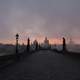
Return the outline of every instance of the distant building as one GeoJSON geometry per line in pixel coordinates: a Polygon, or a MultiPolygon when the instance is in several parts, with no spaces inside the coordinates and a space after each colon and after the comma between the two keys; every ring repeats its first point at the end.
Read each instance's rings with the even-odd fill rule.
{"type": "Polygon", "coordinates": [[[74,43],[72,39],[71,37],[69,43],[71,45],[75,44],[74,43]]]}
{"type": "Polygon", "coordinates": [[[44,42],[42,45],[43,48],[48,49],[50,47],[49,42],[49,41],[46,36],[44,42]]]}
{"type": "Polygon", "coordinates": [[[48,41],[47,37],[45,37],[44,44],[49,45],[49,39],[48,41]]]}

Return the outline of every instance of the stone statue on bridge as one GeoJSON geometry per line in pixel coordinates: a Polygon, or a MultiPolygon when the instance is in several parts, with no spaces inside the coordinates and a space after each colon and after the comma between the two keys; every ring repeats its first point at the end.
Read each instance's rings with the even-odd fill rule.
{"type": "Polygon", "coordinates": [[[30,39],[28,37],[27,42],[27,52],[31,51],[30,50],[30,39]]]}
{"type": "Polygon", "coordinates": [[[38,41],[36,40],[34,40],[33,44],[35,45],[35,49],[38,50],[38,41]]]}
{"type": "Polygon", "coordinates": [[[66,40],[63,36],[63,51],[66,51],[66,40]]]}

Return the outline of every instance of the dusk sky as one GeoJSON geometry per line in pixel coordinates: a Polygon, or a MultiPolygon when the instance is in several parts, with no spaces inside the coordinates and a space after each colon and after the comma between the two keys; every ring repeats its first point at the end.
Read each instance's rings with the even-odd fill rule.
{"type": "Polygon", "coordinates": [[[76,42],[80,42],[80,11],[80,0],[0,0],[0,42],[6,43],[4,42],[9,42],[9,40],[15,40],[15,34],[18,33],[20,34],[20,38],[24,43],[24,39],[25,41],[27,36],[28,38],[28,36],[32,38],[32,39],[34,38],[38,38],[42,39],[45,35],[46,36],[51,39],[54,38],[62,38],[64,35],[67,39],[68,38],[72,37],[71,38],[75,39],[76,42]]]}

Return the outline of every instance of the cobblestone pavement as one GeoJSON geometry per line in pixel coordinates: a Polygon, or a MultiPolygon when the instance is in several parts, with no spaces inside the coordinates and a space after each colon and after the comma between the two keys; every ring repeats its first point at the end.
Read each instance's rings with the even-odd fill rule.
{"type": "Polygon", "coordinates": [[[9,66],[2,70],[0,70],[0,80],[80,80],[80,61],[69,57],[70,56],[61,55],[63,54],[58,54],[54,52],[48,51],[38,51],[40,52],[36,52],[36,53],[31,55],[27,57],[23,60],[15,64],[9,66]]]}

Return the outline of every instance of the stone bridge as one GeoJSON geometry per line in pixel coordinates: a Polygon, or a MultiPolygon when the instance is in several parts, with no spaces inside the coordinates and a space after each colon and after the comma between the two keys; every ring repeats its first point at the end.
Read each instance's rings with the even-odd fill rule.
{"type": "Polygon", "coordinates": [[[0,80],[80,80],[80,59],[77,59],[73,57],[71,57],[67,55],[60,54],[54,51],[46,50],[39,50],[35,52],[31,52],[31,55],[26,55],[28,54],[24,53],[24,56],[18,57],[20,58],[17,62],[17,60],[11,64],[7,65],[6,67],[2,67],[0,70],[0,80]]]}

